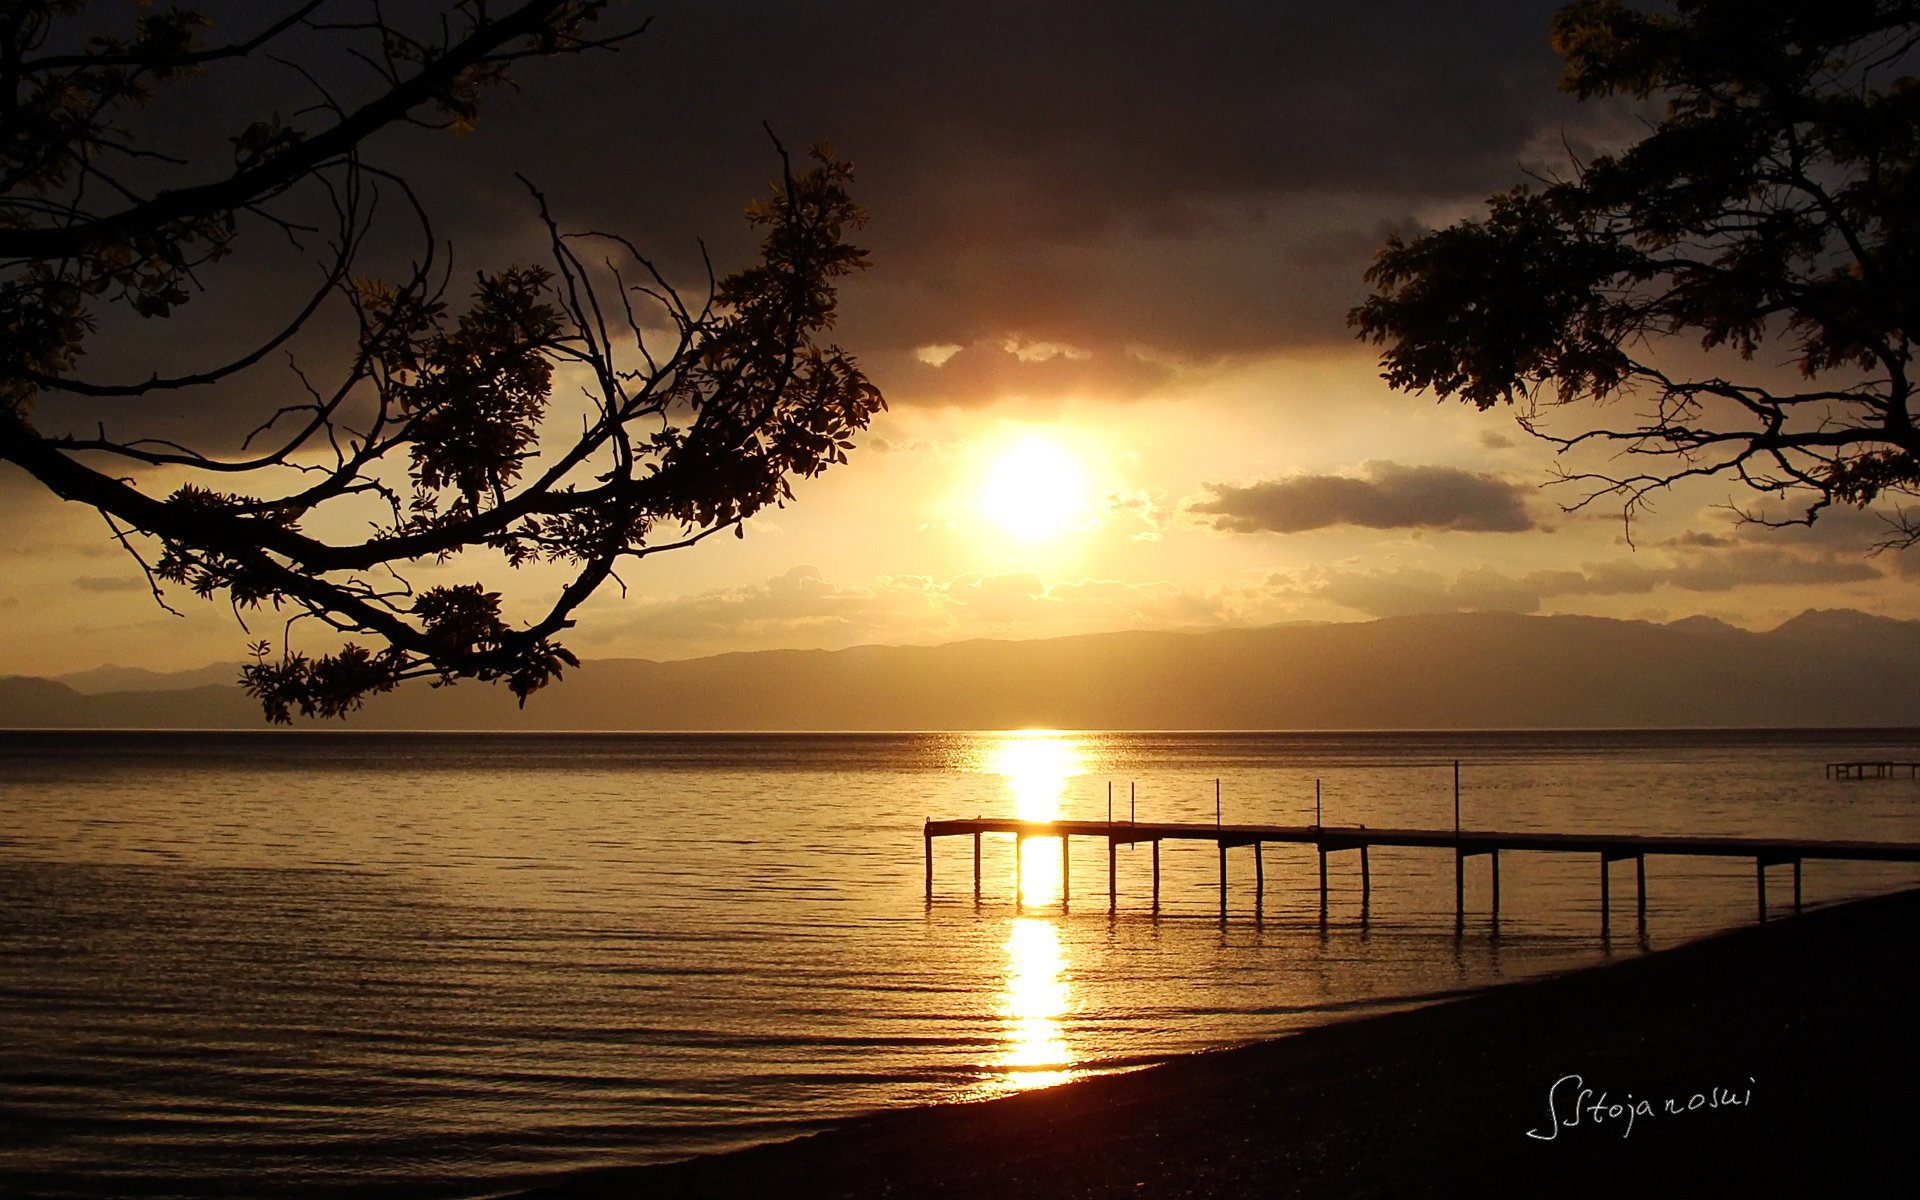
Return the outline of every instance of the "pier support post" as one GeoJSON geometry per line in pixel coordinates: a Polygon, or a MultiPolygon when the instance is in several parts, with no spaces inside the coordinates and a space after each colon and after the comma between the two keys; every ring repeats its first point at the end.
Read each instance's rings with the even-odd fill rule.
{"type": "Polygon", "coordinates": [[[1464,850],[1456,845],[1456,934],[1464,929],[1464,864],[1466,855],[1464,850]]]}
{"type": "Polygon", "coordinates": [[[982,894],[982,834],[977,831],[972,835],[973,845],[973,892],[976,905],[980,902],[982,894]]]}
{"type": "Polygon", "coordinates": [[[930,903],[933,897],[933,839],[930,834],[924,836],[925,890],[925,900],[930,903]]]}
{"type": "Polygon", "coordinates": [[[1227,843],[1223,840],[1218,843],[1219,871],[1219,903],[1220,919],[1224,922],[1227,916],[1227,843]]]}
{"type": "Polygon", "coordinates": [[[1360,858],[1362,878],[1362,914],[1364,922],[1370,909],[1370,875],[1369,848],[1364,842],[1360,847],[1360,858]]]}
{"type": "Polygon", "coordinates": [[[1602,925],[1603,936],[1607,931],[1610,925],[1610,857],[1603,851],[1601,855],[1602,863],[1601,891],[1602,925]]]}
{"type": "Polygon", "coordinates": [[[1160,853],[1161,841],[1158,837],[1151,841],[1152,851],[1152,911],[1157,915],[1160,908],[1160,853]]]}
{"type": "Polygon", "coordinates": [[[1108,865],[1109,871],[1109,912],[1113,915],[1117,910],[1117,841],[1110,836],[1109,841],[1108,865]]]}
{"type": "Polygon", "coordinates": [[[1256,871],[1256,920],[1263,914],[1264,894],[1264,864],[1263,843],[1257,841],[1252,845],[1255,851],[1256,871]]]}
{"type": "Polygon", "coordinates": [[[1499,850],[1495,848],[1489,852],[1491,871],[1491,916],[1494,923],[1498,924],[1500,913],[1500,879],[1499,850]]]}
{"type": "Polygon", "coordinates": [[[1060,838],[1061,846],[1061,887],[1062,891],[1061,902],[1062,911],[1066,911],[1070,905],[1069,866],[1069,837],[1063,833],[1060,838]]]}
{"type": "Polygon", "coordinates": [[[1323,842],[1318,847],[1319,873],[1320,916],[1322,923],[1326,921],[1328,913],[1328,886],[1327,863],[1327,850],[1323,842]]]}

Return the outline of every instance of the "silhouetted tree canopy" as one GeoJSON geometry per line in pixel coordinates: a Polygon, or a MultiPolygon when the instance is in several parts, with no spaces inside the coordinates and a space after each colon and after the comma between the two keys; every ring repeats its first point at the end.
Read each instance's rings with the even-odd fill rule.
{"type": "Polygon", "coordinates": [[[324,654],[258,640],[243,681],[271,718],[342,714],[408,678],[499,680],[523,700],[578,660],[557,641],[575,609],[629,561],[701,541],[791,497],[790,480],[837,464],[883,402],[849,355],[816,340],[834,322],[836,281],[868,264],[844,238],[864,217],[847,192],[851,169],[822,148],[747,211],[765,235],[758,263],[683,294],[623,236],[568,234],[530,184],[525,209],[545,227],[546,261],[482,271],[450,265],[426,209],[402,176],[365,153],[370,137],[408,124],[464,131],[486,92],[524,58],[604,52],[641,29],[604,30],[605,0],[462,0],[419,6],[323,0],[247,12],[258,26],[221,41],[201,13],[145,6],[117,33],[99,32],[122,10],[75,0],[0,3],[0,454],[60,497],[97,508],[161,600],[170,585],[229,600],[241,617],[272,610],[331,629],[324,654]],[[210,264],[268,241],[298,247],[313,265],[311,285],[289,300],[266,287],[261,302],[285,305],[278,331],[188,370],[95,379],[82,368],[106,318],[164,320],[194,300],[210,264]],[[188,78],[218,88],[231,64],[300,73],[309,103],[292,116],[252,110],[245,87],[222,93],[231,153],[220,162],[191,156],[153,136],[188,78]],[[491,572],[533,565],[550,598],[518,618],[483,579],[415,588],[406,575],[475,551],[491,572]],[[139,433],[144,416],[195,410],[242,414],[196,445],[139,433]],[[341,335],[319,372],[293,351],[297,335],[324,321],[341,335]],[[77,431],[62,415],[72,403],[112,403],[114,419],[77,431]]]}
{"type": "MultiPolygon", "coordinates": [[[[1570,178],[1526,184],[1491,199],[1486,216],[1407,240],[1392,237],[1367,276],[1376,292],[1349,315],[1360,336],[1383,346],[1384,377],[1397,389],[1429,389],[1485,408],[1513,403],[1529,430],[1565,448],[1594,441],[1624,447],[1624,472],[1567,474],[1589,485],[1583,504],[1607,494],[1623,499],[1628,517],[1653,493],[1687,477],[1724,476],[1796,503],[1789,516],[1746,514],[1767,524],[1811,523],[1825,507],[1914,494],[1920,483],[1920,434],[1913,425],[1910,333],[1920,290],[1920,90],[1913,75],[1920,6],[1885,0],[1684,0],[1656,9],[1608,0],[1581,0],[1558,11],[1551,32],[1565,65],[1561,86],[1582,99],[1616,96],[1663,102],[1664,113],[1635,145],[1571,168],[1570,178]],[[1591,402],[1600,427],[1561,437],[1536,424],[1549,406],[1591,402]]],[[[1889,545],[1920,541],[1920,525],[1903,518],[1889,545]]]]}

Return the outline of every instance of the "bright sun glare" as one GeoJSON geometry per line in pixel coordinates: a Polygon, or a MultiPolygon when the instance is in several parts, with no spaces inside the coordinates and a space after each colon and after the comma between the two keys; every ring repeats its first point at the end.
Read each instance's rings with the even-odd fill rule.
{"type": "Polygon", "coordinates": [[[1085,479],[1079,467],[1069,455],[1044,437],[1028,436],[1002,455],[988,476],[981,495],[982,511],[1007,531],[1024,540],[1040,541],[1068,531],[1085,509],[1085,479]]]}

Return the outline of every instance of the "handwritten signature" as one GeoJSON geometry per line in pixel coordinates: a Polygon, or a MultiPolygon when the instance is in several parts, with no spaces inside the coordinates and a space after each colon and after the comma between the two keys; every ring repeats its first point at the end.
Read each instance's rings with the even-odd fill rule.
{"type": "Polygon", "coordinates": [[[1596,1128],[1611,1122],[1624,1122],[1620,1132],[1623,1138],[1630,1136],[1636,1119],[1751,1106],[1755,1079],[1748,1077],[1746,1089],[1714,1087],[1685,1096],[1665,1098],[1663,1103],[1626,1093],[1624,1100],[1613,1100],[1607,1091],[1596,1092],[1585,1086],[1584,1076],[1569,1073],[1555,1081],[1548,1093],[1549,1120],[1545,1131],[1528,1129],[1525,1136],[1536,1140],[1549,1141],[1557,1139],[1562,1129],[1578,1128],[1584,1122],[1596,1128]]]}

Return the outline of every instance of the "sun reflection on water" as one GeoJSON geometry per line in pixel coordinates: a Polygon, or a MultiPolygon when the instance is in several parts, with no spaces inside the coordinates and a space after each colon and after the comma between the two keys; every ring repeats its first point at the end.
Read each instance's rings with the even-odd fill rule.
{"type": "MultiPolygon", "coordinates": [[[[980,771],[1005,777],[1014,817],[1032,821],[1051,821],[1063,817],[1063,802],[1069,781],[1086,773],[1086,748],[1083,738],[1053,730],[1023,730],[999,734],[982,756],[980,771]]],[[[1020,904],[1043,905],[1062,899],[1062,879],[1059,842],[1050,839],[1025,839],[1020,842],[1020,904]]]]}
{"type": "Polygon", "coordinates": [[[1064,1037],[1060,1021],[1070,1010],[1071,995],[1067,979],[1067,964],[1056,925],[1050,920],[1023,917],[1012,920],[1004,947],[1009,959],[999,1013],[1004,1022],[1008,1046],[996,1061],[1007,1071],[997,1082],[1003,1090],[1016,1091],[1052,1086],[1072,1078],[1073,1052],[1064,1037]]]}
{"type": "MultiPolygon", "coordinates": [[[[1017,917],[1011,921],[1005,943],[1006,972],[998,1009],[1006,1045],[995,1064],[1004,1069],[993,1085],[999,1090],[1014,1091],[1051,1086],[1072,1079],[1075,1056],[1061,1025],[1071,1007],[1068,964],[1056,922],[1043,918],[1017,917]]],[[[1025,730],[1000,734],[982,750],[978,770],[1003,777],[1014,816],[1035,822],[1062,819],[1069,781],[1086,774],[1089,746],[1082,737],[1051,730],[1025,730]]],[[[1020,841],[1020,903],[1043,906],[1063,897],[1061,842],[1051,838],[1033,838],[1020,841]]]]}
{"type": "Polygon", "coordinates": [[[1080,737],[1051,730],[1021,730],[998,735],[984,756],[983,771],[1006,777],[1008,790],[1013,800],[1015,816],[1025,820],[1046,821],[1058,818],[1068,781],[1085,773],[1085,748],[1080,737]]]}

